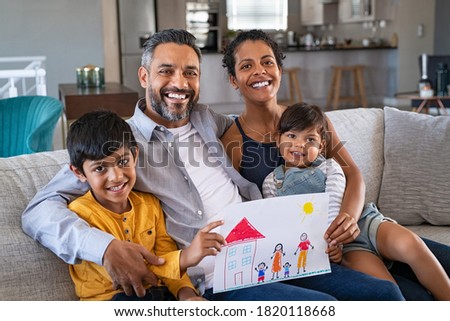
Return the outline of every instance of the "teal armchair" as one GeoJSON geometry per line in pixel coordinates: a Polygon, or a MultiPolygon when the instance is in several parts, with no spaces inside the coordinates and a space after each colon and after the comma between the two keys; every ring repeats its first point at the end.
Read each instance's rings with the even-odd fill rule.
{"type": "Polygon", "coordinates": [[[56,125],[63,109],[62,103],[57,99],[47,96],[19,96],[19,97],[0,99],[0,157],[7,157],[19,155],[52,150],[53,137],[56,125]]]}

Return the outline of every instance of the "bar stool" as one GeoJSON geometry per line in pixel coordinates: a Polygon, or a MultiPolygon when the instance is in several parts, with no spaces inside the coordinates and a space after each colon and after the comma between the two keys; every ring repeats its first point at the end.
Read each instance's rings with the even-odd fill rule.
{"type": "Polygon", "coordinates": [[[288,78],[289,90],[289,98],[288,100],[284,100],[278,101],[279,104],[284,105],[291,105],[297,102],[301,102],[302,100],[302,96],[298,79],[298,73],[301,69],[297,67],[292,67],[294,68],[287,68],[283,69],[283,74],[286,74],[288,78]]]}
{"type": "Polygon", "coordinates": [[[367,101],[364,86],[364,79],[363,77],[364,65],[338,66],[334,65],[330,67],[332,67],[333,71],[332,81],[328,91],[327,102],[327,108],[329,109],[332,103],[333,109],[337,109],[340,102],[353,102],[356,108],[357,106],[367,107],[367,101]],[[341,84],[342,76],[343,72],[350,72],[353,77],[353,96],[341,96],[341,84]]]}

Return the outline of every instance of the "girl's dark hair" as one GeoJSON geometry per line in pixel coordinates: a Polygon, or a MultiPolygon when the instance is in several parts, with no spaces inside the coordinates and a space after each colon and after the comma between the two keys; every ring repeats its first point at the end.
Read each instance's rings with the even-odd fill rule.
{"type": "Polygon", "coordinates": [[[316,127],[323,141],[327,141],[328,139],[327,131],[328,131],[327,123],[325,115],[321,108],[316,105],[312,105],[305,103],[297,103],[286,108],[279,120],[277,128],[278,132],[280,135],[290,130],[301,131],[308,129],[312,127],[316,127]]]}
{"type": "Polygon", "coordinates": [[[128,123],[115,113],[110,111],[94,111],[85,114],[73,123],[71,125],[67,137],[67,147],[71,164],[79,169],[83,174],[83,164],[85,160],[98,160],[107,157],[122,147],[128,148],[135,157],[137,144],[131,129],[128,123]]]}
{"type": "Polygon", "coordinates": [[[195,43],[196,39],[192,34],[185,30],[181,29],[167,29],[158,32],[154,34],[145,42],[141,62],[141,66],[147,69],[150,66],[154,51],[157,46],[161,44],[168,43],[173,43],[181,45],[186,45],[190,47],[194,50],[198,57],[201,63],[201,52],[199,48],[195,43]]]}
{"type": "Polygon", "coordinates": [[[272,50],[275,56],[276,62],[281,69],[283,64],[282,62],[285,56],[281,49],[278,45],[270,36],[270,35],[258,29],[254,29],[247,31],[240,31],[234,39],[225,47],[224,51],[224,55],[222,61],[222,66],[227,69],[228,74],[236,78],[235,66],[236,62],[235,57],[235,52],[238,46],[242,43],[248,40],[253,41],[262,41],[266,43],[272,50]]]}

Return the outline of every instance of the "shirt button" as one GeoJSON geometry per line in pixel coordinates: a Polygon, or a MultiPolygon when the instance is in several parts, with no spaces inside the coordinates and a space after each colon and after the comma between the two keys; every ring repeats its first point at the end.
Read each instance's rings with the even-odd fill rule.
{"type": "Polygon", "coordinates": [[[147,233],[149,235],[153,234],[152,233],[152,230],[148,230],[147,233]]]}
{"type": "Polygon", "coordinates": [[[123,222],[126,222],[127,220],[127,218],[125,217],[123,217],[123,222]]]}
{"type": "Polygon", "coordinates": [[[170,147],[174,146],[173,145],[173,142],[169,142],[168,145],[170,147]]]}
{"type": "Polygon", "coordinates": [[[125,234],[128,234],[129,232],[128,228],[127,230],[126,228],[124,231],[125,234]]]}
{"type": "Polygon", "coordinates": [[[197,213],[200,217],[202,214],[203,214],[201,210],[198,210],[197,213]]]}
{"type": "Polygon", "coordinates": [[[186,176],[183,177],[185,178],[183,179],[188,180],[188,177],[186,176]]]}

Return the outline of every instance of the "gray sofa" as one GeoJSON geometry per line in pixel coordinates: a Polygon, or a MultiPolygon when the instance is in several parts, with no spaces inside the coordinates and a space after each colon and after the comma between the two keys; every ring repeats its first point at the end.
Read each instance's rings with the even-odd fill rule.
{"type": "MultiPolygon", "coordinates": [[[[450,117],[436,117],[401,111],[391,108],[379,109],[363,108],[333,111],[327,113],[342,140],[363,172],[367,187],[367,201],[375,201],[384,213],[423,236],[450,245],[450,169],[448,157],[450,153],[450,117]]],[[[0,158],[0,178],[3,182],[0,192],[0,300],[77,300],[68,272],[67,265],[48,250],[33,240],[21,230],[21,213],[39,188],[44,186],[68,160],[68,155],[64,150],[7,158],[0,158]]]]}

